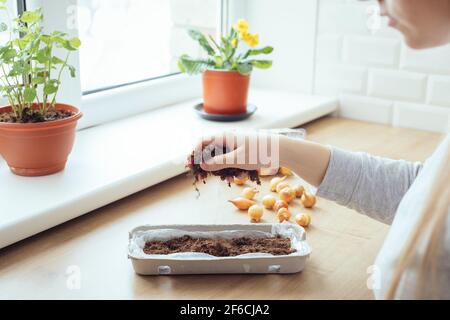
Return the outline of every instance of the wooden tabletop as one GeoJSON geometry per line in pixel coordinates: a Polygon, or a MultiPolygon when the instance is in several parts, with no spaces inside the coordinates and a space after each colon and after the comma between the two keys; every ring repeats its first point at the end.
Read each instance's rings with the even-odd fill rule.
{"type": "MultiPolygon", "coordinates": [[[[237,196],[241,189],[237,186],[228,187],[225,183],[211,177],[201,188],[201,196],[197,200],[190,177],[179,176],[18,243],[0,250],[0,298],[7,299],[27,298],[88,299],[122,298],[127,299],[355,299],[372,299],[372,294],[366,285],[369,275],[367,271],[372,264],[388,230],[388,226],[321,198],[313,210],[303,209],[298,203],[292,207],[293,214],[302,211],[311,213],[312,224],[307,231],[307,240],[313,251],[303,272],[290,275],[233,275],[139,276],[134,273],[131,263],[127,258],[128,231],[140,224],[199,223],[249,223],[246,214],[235,210],[226,200],[237,196]]],[[[423,160],[430,155],[441,139],[440,135],[432,133],[336,118],[323,118],[304,126],[308,133],[308,139],[352,150],[366,151],[377,155],[410,160],[423,160]]],[[[275,215],[267,210],[264,215],[264,222],[275,222],[275,215]]],[[[261,196],[267,193],[267,178],[261,187],[261,196]]]]}

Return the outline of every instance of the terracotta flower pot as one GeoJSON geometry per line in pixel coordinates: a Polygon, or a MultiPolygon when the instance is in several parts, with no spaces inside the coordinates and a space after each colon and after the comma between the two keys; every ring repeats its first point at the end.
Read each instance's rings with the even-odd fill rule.
{"type": "MultiPolygon", "coordinates": [[[[25,176],[40,176],[52,174],[60,171],[64,169],[68,156],[72,149],[75,137],[75,132],[77,121],[81,118],[82,114],[78,109],[72,106],[64,104],[56,104],[56,109],[69,110],[74,114],[71,117],[59,120],[37,123],[0,123],[0,153],[8,164],[12,172],[18,175],[25,176]]],[[[11,111],[11,106],[0,108],[0,113],[11,111]]]]}
{"type": "Polygon", "coordinates": [[[203,87],[204,109],[205,112],[215,114],[238,114],[246,112],[248,92],[250,79],[249,75],[245,76],[236,71],[214,70],[208,70],[203,73],[203,87]]]}

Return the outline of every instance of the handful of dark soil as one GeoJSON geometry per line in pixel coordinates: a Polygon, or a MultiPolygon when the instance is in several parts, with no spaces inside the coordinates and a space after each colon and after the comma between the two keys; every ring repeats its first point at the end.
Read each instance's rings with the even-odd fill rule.
{"type": "Polygon", "coordinates": [[[67,118],[73,115],[73,113],[69,111],[63,110],[53,109],[55,108],[48,109],[43,115],[39,110],[27,108],[24,108],[20,117],[13,112],[8,112],[0,113],[0,122],[7,123],[35,123],[53,121],[67,118]]]}
{"type": "MultiPolygon", "coordinates": [[[[258,170],[245,170],[237,168],[227,168],[216,171],[207,172],[200,167],[200,163],[216,156],[216,152],[217,146],[211,144],[205,147],[202,151],[194,150],[191,154],[186,165],[190,170],[194,177],[194,185],[197,191],[196,183],[200,181],[206,184],[206,179],[209,174],[220,177],[222,181],[226,180],[231,187],[231,183],[235,177],[241,178],[248,177],[250,181],[256,182],[259,186],[260,182],[258,170]]],[[[224,146],[221,154],[224,154],[230,151],[224,146]]]]}
{"type": "Polygon", "coordinates": [[[193,238],[187,235],[185,236],[165,241],[150,241],[146,243],[143,251],[147,254],[167,254],[185,252],[197,252],[206,253],[211,255],[220,257],[235,256],[247,253],[267,253],[275,255],[287,255],[297,250],[291,248],[291,240],[280,236],[268,238],[256,238],[242,237],[231,239],[215,239],[193,238]]]}

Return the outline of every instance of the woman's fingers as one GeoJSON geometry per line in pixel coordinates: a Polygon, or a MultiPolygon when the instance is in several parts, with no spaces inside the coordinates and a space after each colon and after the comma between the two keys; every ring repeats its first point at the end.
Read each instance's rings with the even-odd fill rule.
{"type": "Polygon", "coordinates": [[[278,143],[278,136],[274,135],[260,134],[241,134],[237,135],[231,132],[226,132],[209,137],[205,137],[196,145],[196,152],[199,156],[196,163],[200,165],[203,170],[208,171],[215,171],[227,168],[236,168],[246,170],[255,170],[264,167],[277,166],[279,154],[278,143]]]}
{"type": "Polygon", "coordinates": [[[209,159],[205,159],[200,165],[203,170],[208,171],[217,171],[226,168],[228,168],[232,167],[236,168],[236,157],[237,151],[235,150],[230,152],[223,154],[218,155],[209,159]]]}
{"type": "Polygon", "coordinates": [[[214,157],[204,161],[200,164],[201,168],[206,171],[215,171],[227,168],[234,168],[246,170],[257,170],[261,166],[257,163],[248,163],[247,158],[244,147],[240,147],[233,151],[223,154],[214,157]]]}
{"type": "Polygon", "coordinates": [[[237,146],[236,146],[234,142],[235,138],[234,134],[228,132],[225,132],[211,136],[207,136],[203,137],[197,144],[195,148],[195,153],[198,154],[197,164],[199,164],[204,170],[209,171],[215,171],[220,170],[224,168],[231,167],[237,167],[233,165],[235,164],[233,151],[223,154],[225,148],[227,150],[235,150],[237,146]],[[212,158],[212,154],[216,154],[216,156],[212,158]]]}

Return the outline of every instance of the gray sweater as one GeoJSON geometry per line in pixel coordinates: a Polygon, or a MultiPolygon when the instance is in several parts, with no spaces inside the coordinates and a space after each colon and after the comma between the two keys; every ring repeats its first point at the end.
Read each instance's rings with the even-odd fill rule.
{"type": "MultiPolygon", "coordinates": [[[[374,284],[374,293],[376,298],[383,298],[389,285],[393,270],[410,233],[416,225],[427,193],[436,177],[439,173],[438,168],[447,152],[450,152],[450,134],[445,139],[431,157],[423,164],[377,157],[364,153],[348,152],[332,147],[330,163],[323,181],[317,191],[317,195],[334,201],[340,204],[356,210],[373,218],[391,225],[388,235],[372,269],[376,278],[374,284]]],[[[450,217],[447,221],[444,239],[444,250],[439,257],[438,268],[438,275],[441,285],[438,298],[450,299],[450,217]]],[[[415,298],[414,285],[417,280],[417,271],[418,267],[413,264],[403,277],[398,290],[397,298],[415,298]]],[[[430,292],[424,295],[430,297],[430,292]]]]}

